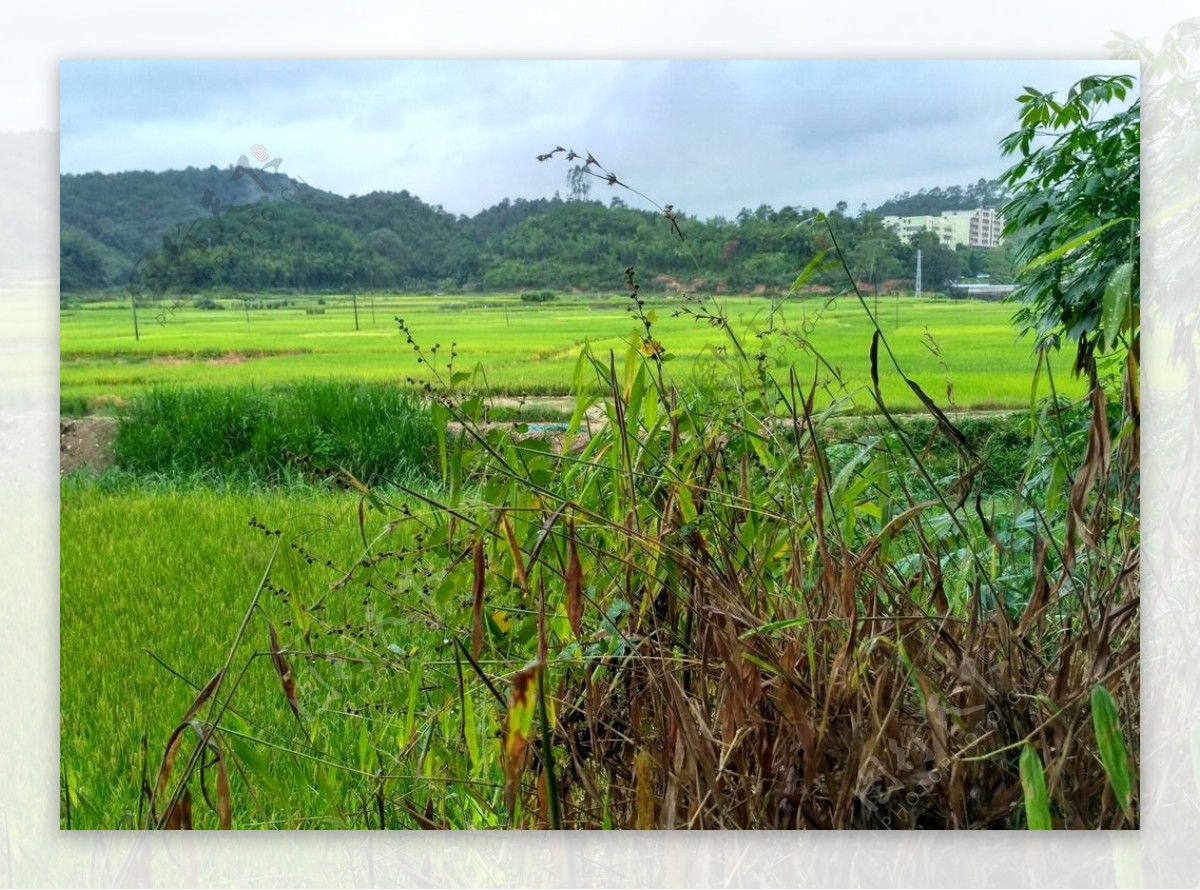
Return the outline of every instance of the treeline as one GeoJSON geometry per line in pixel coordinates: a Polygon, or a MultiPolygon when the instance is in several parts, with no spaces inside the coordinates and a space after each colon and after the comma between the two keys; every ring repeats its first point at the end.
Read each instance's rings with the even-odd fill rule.
{"type": "Polygon", "coordinates": [[[946,211],[974,209],[980,207],[997,207],[1006,202],[1008,197],[1003,187],[998,181],[980,178],[975,184],[965,186],[935,187],[929,190],[921,189],[915,194],[905,192],[895,196],[876,208],[875,212],[885,215],[910,216],[933,215],[946,211]]]}
{"type": "MultiPolygon", "coordinates": [[[[657,211],[635,209],[615,195],[608,204],[584,199],[505,200],[471,217],[455,216],[404,191],[341,197],[279,174],[253,168],[210,169],[62,176],[61,289],[64,294],[133,293],[167,297],[200,293],[379,290],[460,292],[521,289],[604,290],[620,288],[625,268],[634,265],[644,288],[733,291],[786,289],[812,257],[833,246],[830,234],[814,208],[760,206],[729,218],[698,219],[681,214],[672,221],[657,211]]],[[[922,250],[923,286],[932,291],[959,277],[990,274],[994,280],[1011,280],[1011,250],[947,249],[929,232],[907,243],[881,224],[882,212],[863,209],[851,216],[843,203],[827,213],[833,233],[860,287],[873,291],[912,288],[916,249],[922,250]]],[[[831,263],[811,280],[815,286],[845,287],[845,271],[831,263]]]]}

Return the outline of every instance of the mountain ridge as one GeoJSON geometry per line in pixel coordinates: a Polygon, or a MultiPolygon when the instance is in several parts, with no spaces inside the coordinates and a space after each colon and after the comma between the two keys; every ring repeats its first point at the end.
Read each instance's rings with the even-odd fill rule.
{"type": "MultiPolygon", "coordinates": [[[[819,226],[801,225],[821,213],[817,208],[745,208],[734,220],[676,217],[683,239],[659,212],[633,208],[618,198],[606,205],[579,195],[569,198],[506,199],[469,217],[454,215],[403,190],[341,196],[280,172],[244,163],[156,172],[60,174],[60,289],[67,294],[125,288],[139,276],[147,280],[140,293],[261,290],[430,289],[459,291],[533,288],[621,289],[625,267],[636,266],[644,280],[684,280],[727,289],[786,288],[806,261],[824,248],[819,226]]],[[[852,217],[842,204],[828,213],[846,252],[857,255],[861,274],[871,287],[901,272],[911,258],[913,245],[904,244],[879,223],[881,209],[942,206],[951,210],[977,198],[997,198],[994,184],[982,179],[974,185],[901,195],[852,217]]],[[[941,264],[952,278],[953,256],[941,264]]]]}

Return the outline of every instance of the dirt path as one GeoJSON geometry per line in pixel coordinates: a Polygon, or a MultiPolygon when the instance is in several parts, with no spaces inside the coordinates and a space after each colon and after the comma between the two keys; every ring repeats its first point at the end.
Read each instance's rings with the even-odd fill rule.
{"type": "Polygon", "coordinates": [[[116,430],[115,418],[97,416],[73,419],[67,418],[60,419],[60,476],[85,467],[100,473],[113,464],[113,446],[116,430]]]}

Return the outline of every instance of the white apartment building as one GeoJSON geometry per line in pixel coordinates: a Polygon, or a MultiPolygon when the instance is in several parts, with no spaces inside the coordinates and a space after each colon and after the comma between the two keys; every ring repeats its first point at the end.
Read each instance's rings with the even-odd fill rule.
{"type": "Polygon", "coordinates": [[[947,211],[937,215],[907,216],[885,216],[881,219],[884,225],[897,231],[900,237],[905,240],[922,231],[931,231],[938,235],[944,245],[952,249],[960,244],[970,247],[991,248],[999,245],[1003,219],[994,209],[981,207],[974,210],[947,211]]]}
{"type": "Polygon", "coordinates": [[[975,247],[999,247],[1004,223],[1003,217],[992,208],[980,208],[970,217],[970,224],[968,246],[975,247]]]}

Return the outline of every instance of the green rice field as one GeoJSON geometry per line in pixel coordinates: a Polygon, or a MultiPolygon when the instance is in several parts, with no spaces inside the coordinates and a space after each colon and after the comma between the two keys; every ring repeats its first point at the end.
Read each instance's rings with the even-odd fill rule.
{"type": "MultiPolygon", "coordinates": [[[[430,365],[446,378],[453,348],[454,372],[482,370],[473,380],[496,393],[519,395],[567,395],[581,349],[588,343],[601,357],[612,349],[619,358],[642,329],[627,309],[631,300],[623,295],[562,296],[547,304],[525,304],[515,295],[409,296],[359,295],[357,317],[350,297],[299,298],[285,308],[245,310],[241,301],[225,300],[225,311],[142,308],[139,313],[140,339],[135,340],[129,304],[87,303],[61,312],[61,395],[64,405],[84,407],[127,400],[138,391],[156,384],[219,386],[249,383],[272,385],[308,378],[396,381],[431,380],[430,365]],[[429,362],[422,365],[395,323],[402,317],[429,362]]],[[[946,401],[949,384],[954,405],[967,409],[1027,406],[1035,359],[1029,339],[1018,339],[1010,321],[1012,307],[998,303],[884,297],[879,300],[880,321],[904,370],[938,401],[946,401]]],[[[755,335],[769,328],[770,297],[717,297],[746,353],[767,352],[774,367],[794,366],[800,379],[832,381],[832,371],[818,367],[818,352],[860,398],[869,382],[870,321],[854,297],[790,299],[776,307],[773,333],[765,341],[755,335]]],[[[672,358],[666,369],[675,382],[721,379],[720,356],[731,348],[726,333],[706,321],[675,314],[691,305],[681,297],[646,296],[646,311],[654,313],[654,335],[672,358]]],[[[886,363],[881,366],[884,394],[892,407],[907,410],[920,405],[886,363]]],[[[1067,379],[1067,361],[1058,356],[1058,384],[1072,395],[1080,387],[1067,379]]]]}
{"type": "MultiPolygon", "coordinates": [[[[274,589],[261,592],[246,631],[250,651],[268,651],[268,620],[289,640],[303,624],[315,646],[352,653],[358,643],[342,630],[350,606],[326,587],[361,549],[354,496],[313,489],[242,491],[194,487],[107,486],[84,478],[66,480],[62,488],[60,605],[62,824],[74,828],[134,828],[143,769],[154,775],[167,735],[227,656],[235,634],[274,555],[274,589]],[[335,554],[338,565],[310,570],[305,554],[335,554]],[[142,763],[141,738],[146,735],[150,763],[142,763]],[[250,525],[252,518],[273,533],[250,525]]],[[[362,721],[340,722],[336,718],[354,704],[351,664],[298,665],[310,696],[305,715],[310,739],[303,735],[280,700],[279,681],[266,657],[258,657],[239,678],[237,713],[228,716],[233,751],[251,769],[269,752],[285,758],[288,769],[257,769],[252,783],[236,772],[232,777],[238,827],[348,827],[354,803],[335,791],[339,778],[356,770],[362,721]],[[323,697],[315,691],[323,678],[339,685],[323,697]],[[307,820],[282,821],[284,812],[307,814],[307,820]]],[[[433,636],[414,624],[388,630],[386,640],[411,656],[433,636]]],[[[377,534],[380,523],[367,516],[368,531],[377,534]]]]}

